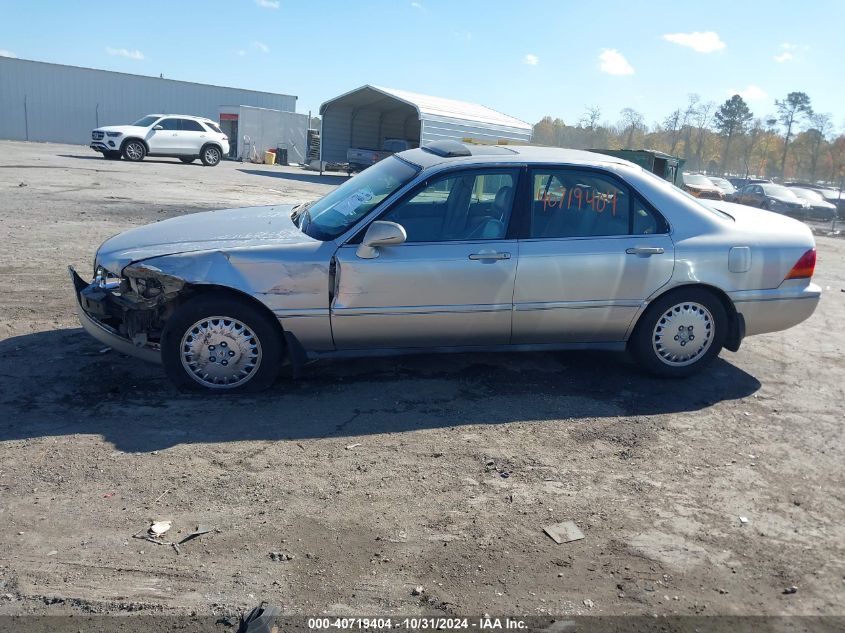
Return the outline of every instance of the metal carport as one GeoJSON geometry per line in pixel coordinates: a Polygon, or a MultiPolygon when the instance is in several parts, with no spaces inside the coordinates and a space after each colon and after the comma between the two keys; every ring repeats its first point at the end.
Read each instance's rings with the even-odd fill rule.
{"type": "Polygon", "coordinates": [[[510,141],[531,142],[532,125],[481,105],[388,88],[366,85],[323,103],[320,108],[322,119],[321,144],[321,159],[327,162],[345,162],[348,148],[380,149],[386,139],[406,139],[416,146],[444,139],[456,140],[469,139],[481,142],[494,143],[504,140],[510,141]]]}

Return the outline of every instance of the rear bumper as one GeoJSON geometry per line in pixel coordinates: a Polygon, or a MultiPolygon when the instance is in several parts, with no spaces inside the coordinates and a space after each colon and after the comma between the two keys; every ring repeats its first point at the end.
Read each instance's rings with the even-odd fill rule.
{"type": "Polygon", "coordinates": [[[135,345],[127,339],[122,337],[110,326],[101,322],[87,312],[83,307],[80,293],[90,286],[69,266],[69,273],[73,287],[78,316],[83,329],[95,339],[121,353],[150,362],[161,363],[161,356],[159,350],[149,347],[140,347],[135,345]]]}
{"type": "Polygon", "coordinates": [[[799,286],[787,281],[780,288],[767,290],[741,291],[729,293],[738,313],[742,315],[745,322],[746,336],[784,330],[794,326],[809,318],[814,312],[820,300],[821,289],[818,285],[810,283],[799,286]]]}

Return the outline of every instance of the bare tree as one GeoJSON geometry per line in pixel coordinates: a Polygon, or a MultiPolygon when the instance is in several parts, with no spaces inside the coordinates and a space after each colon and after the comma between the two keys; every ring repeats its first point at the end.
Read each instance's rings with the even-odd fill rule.
{"type": "Polygon", "coordinates": [[[701,156],[705,137],[705,133],[711,123],[716,104],[711,101],[702,104],[698,107],[696,115],[697,132],[696,143],[695,162],[697,169],[701,169],[701,164],[702,160],[701,156]]]}
{"type": "Polygon", "coordinates": [[[643,115],[632,108],[623,108],[620,112],[623,130],[626,130],[626,147],[630,149],[633,142],[633,137],[635,132],[643,127],[644,119],[643,115]]]}
{"type": "Polygon", "coordinates": [[[671,140],[670,154],[674,154],[678,142],[680,138],[680,125],[682,113],[680,109],[675,109],[663,122],[664,130],[669,133],[671,140]]]}
{"type": "Polygon", "coordinates": [[[833,130],[831,115],[827,114],[814,114],[809,117],[811,128],[809,132],[812,138],[810,145],[810,161],[809,172],[811,181],[815,183],[819,159],[821,155],[824,143],[833,130]]]}
{"type": "Polygon", "coordinates": [[[785,169],[788,150],[794,126],[800,117],[808,117],[813,114],[809,96],[805,93],[801,92],[790,92],[783,101],[777,100],[775,103],[778,110],[778,119],[785,129],[784,144],[781,163],[781,176],[785,178],[785,169]]]}
{"type": "Polygon", "coordinates": [[[582,126],[592,132],[596,130],[601,117],[601,111],[600,107],[596,105],[592,105],[587,107],[579,122],[582,126]]]}

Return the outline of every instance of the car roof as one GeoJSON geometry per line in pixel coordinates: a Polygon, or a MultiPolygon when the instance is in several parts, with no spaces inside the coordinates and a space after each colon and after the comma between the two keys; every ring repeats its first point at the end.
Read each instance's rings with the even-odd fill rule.
{"type": "Polygon", "coordinates": [[[201,121],[207,121],[214,122],[211,119],[204,117],[193,115],[188,115],[171,113],[163,114],[157,113],[155,114],[151,114],[146,116],[163,117],[174,117],[190,119],[201,121]]]}
{"type": "Polygon", "coordinates": [[[528,145],[480,145],[451,142],[435,142],[422,147],[405,151],[398,154],[401,158],[425,168],[446,163],[453,164],[474,164],[480,162],[511,163],[561,163],[577,165],[633,165],[629,161],[591,151],[528,145]],[[460,155],[447,151],[439,152],[438,148],[444,146],[450,149],[460,145],[465,151],[460,155]]]}

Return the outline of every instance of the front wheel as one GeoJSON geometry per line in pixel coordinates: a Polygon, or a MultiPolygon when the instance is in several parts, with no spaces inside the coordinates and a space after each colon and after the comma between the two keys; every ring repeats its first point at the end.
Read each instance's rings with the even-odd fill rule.
{"type": "Polygon", "coordinates": [[[698,372],[715,359],[723,347],[727,331],[728,321],[726,311],[720,300],[709,291],[699,288],[692,288],[687,290],[681,289],[671,292],[655,301],[641,318],[629,343],[629,348],[639,363],[652,373],[661,377],[682,378],[698,372]]]}
{"type": "Polygon", "coordinates": [[[202,163],[206,166],[216,166],[220,161],[222,157],[221,151],[217,146],[209,145],[204,147],[201,153],[201,157],[202,163]]]}
{"type": "Polygon", "coordinates": [[[143,143],[138,140],[129,140],[124,146],[122,151],[124,159],[134,162],[139,162],[143,160],[146,154],[146,149],[143,143]]]}
{"type": "Polygon", "coordinates": [[[242,300],[223,295],[201,295],[188,301],[178,308],[165,325],[161,341],[162,362],[168,377],[182,390],[206,390],[211,392],[260,391],[270,386],[278,376],[282,359],[283,345],[279,325],[258,308],[242,300]]]}

